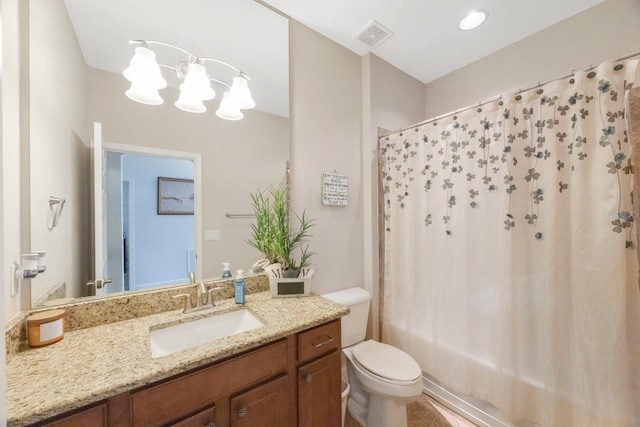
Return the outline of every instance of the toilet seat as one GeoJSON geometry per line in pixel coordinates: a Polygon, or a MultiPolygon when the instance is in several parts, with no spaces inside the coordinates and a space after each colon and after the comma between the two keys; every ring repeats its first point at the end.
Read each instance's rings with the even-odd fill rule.
{"type": "Polygon", "coordinates": [[[413,382],[422,377],[422,372],[420,367],[412,357],[403,351],[390,345],[378,342],[372,340],[368,340],[352,347],[352,353],[355,359],[361,367],[369,372],[373,375],[395,382],[413,382]]]}

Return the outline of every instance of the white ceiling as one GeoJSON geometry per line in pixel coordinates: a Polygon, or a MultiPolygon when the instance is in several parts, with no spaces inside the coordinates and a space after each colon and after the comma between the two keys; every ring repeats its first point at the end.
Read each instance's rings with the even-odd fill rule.
{"type": "Polygon", "coordinates": [[[605,0],[369,0],[262,0],[269,5],[360,55],[371,52],[422,82],[427,83],[597,4],[605,0]],[[371,48],[354,37],[374,19],[395,34],[377,47],[371,48]],[[488,20],[476,30],[464,31],[458,29],[459,22],[469,11],[483,9],[489,11],[488,20]]]}
{"type": "MultiPolygon", "coordinates": [[[[256,109],[285,117],[289,117],[288,74],[288,23],[286,18],[251,0],[64,0],[87,65],[116,73],[122,73],[133,55],[135,46],[129,45],[128,41],[135,39],[157,40],[180,46],[198,56],[215,58],[230,63],[252,77],[249,85],[256,103],[256,109]]],[[[156,52],[158,63],[174,66],[179,61],[185,60],[186,56],[171,49],[159,46],[149,46],[156,52]]],[[[235,72],[223,67],[217,68],[214,64],[206,62],[211,77],[230,83],[235,72]]],[[[171,86],[177,87],[179,83],[176,78],[170,79],[171,70],[164,70],[163,74],[171,86]]],[[[218,97],[222,97],[223,87],[213,85],[218,97]]]]}
{"type": "MultiPolygon", "coordinates": [[[[371,52],[424,83],[429,82],[605,0],[287,0],[260,0],[360,55],[371,52]],[[374,20],[389,29],[395,34],[373,49],[355,37],[374,20]],[[490,13],[487,21],[479,28],[466,32],[458,29],[459,20],[473,9],[485,9],[490,13]]],[[[127,43],[133,39],[159,40],[180,46],[199,56],[218,58],[240,68],[252,78],[250,85],[258,109],[284,117],[289,117],[288,76],[288,19],[251,0],[64,0],[88,66],[119,73],[126,68],[135,48],[127,43]]],[[[184,58],[167,48],[154,47],[159,63],[173,65],[184,58]]],[[[213,69],[209,65],[212,76],[229,82],[234,74],[224,69],[213,69]]],[[[169,79],[169,72],[165,69],[164,74],[170,85],[177,87],[179,81],[169,79]]],[[[223,88],[214,86],[220,97],[223,88]]]]}

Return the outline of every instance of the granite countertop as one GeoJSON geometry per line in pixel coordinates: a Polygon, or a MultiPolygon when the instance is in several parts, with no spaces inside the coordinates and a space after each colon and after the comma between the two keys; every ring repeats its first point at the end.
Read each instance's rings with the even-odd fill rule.
{"type": "Polygon", "coordinates": [[[316,295],[297,298],[271,298],[269,291],[246,295],[246,306],[265,326],[152,360],[149,339],[150,328],[239,309],[232,299],[217,301],[215,308],[188,314],[175,310],[124,321],[67,332],[62,340],[47,347],[26,350],[15,355],[7,364],[7,426],[23,425],[36,422],[172,376],[248,350],[289,335],[336,319],[349,313],[347,308],[316,295]]]}

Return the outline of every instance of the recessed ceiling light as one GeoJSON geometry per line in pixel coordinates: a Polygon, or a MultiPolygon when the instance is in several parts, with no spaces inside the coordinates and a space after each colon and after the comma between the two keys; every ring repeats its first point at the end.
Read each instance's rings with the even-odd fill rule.
{"type": "Polygon", "coordinates": [[[460,21],[459,28],[462,30],[470,30],[475,28],[482,24],[486,19],[489,13],[485,10],[480,10],[478,11],[474,11],[470,12],[467,16],[460,21]]]}

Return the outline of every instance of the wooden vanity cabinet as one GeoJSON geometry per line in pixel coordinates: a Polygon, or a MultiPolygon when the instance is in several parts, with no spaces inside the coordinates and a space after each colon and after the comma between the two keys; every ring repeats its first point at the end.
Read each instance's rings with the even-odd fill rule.
{"type": "Polygon", "coordinates": [[[61,419],[55,420],[41,424],[45,427],[66,427],[85,426],[100,427],[107,426],[107,403],[102,403],[102,404],[88,408],[67,416],[61,419]]]}
{"type": "Polygon", "coordinates": [[[231,358],[166,380],[146,387],[117,395],[100,404],[51,421],[47,426],[100,427],[144,426],[209,427],[341,427],[341,413],[340,319],[274,342],[231,358]]]}
{"type": "Polygon", "coordinates": [[[185,419],[181,421],[171,424],[170,423],[171,427],[202,427],[206,426],[211,427],[221,424],[222,420],[216,418],[216,406],[212,406],[193,415],[189,416],[185,419]]]}
{"type": "Polygon", "coordinates": [[[134,427],[145,427],[167,425],[177,418],[194,413],[211,406],[217,401],[259,383],[263,382],[287,371],[288,364],[287,355],[288,340],[281,340],[274,343],[188,374],[183,374],[171,380],[131,393],[131,420],[134,427]]]}

